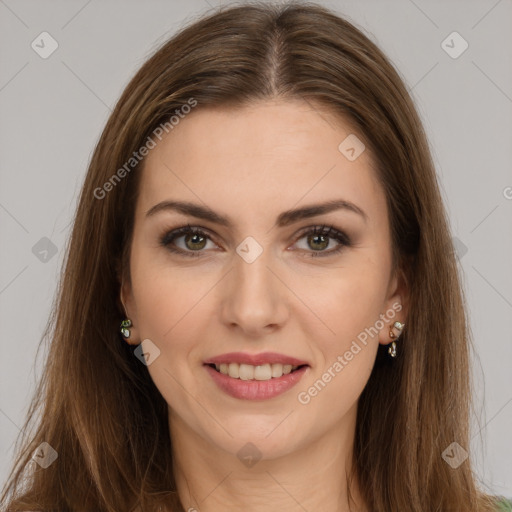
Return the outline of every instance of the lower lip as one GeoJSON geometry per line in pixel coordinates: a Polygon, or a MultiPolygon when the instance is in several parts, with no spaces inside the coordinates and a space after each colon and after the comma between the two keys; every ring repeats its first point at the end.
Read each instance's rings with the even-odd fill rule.
{"type": "Polygon", "coordinates": [[[244,380],[232,378],[217,371],[210,366],[205,365],[206,370],[208,371],[214,381],[222,391],[235,398],[249,400],[267,400],[279,395],[287,391],[298,383],[309,367],[304,366],[290,373],[277,378],[262,381],[254,380],[244,380]]]}

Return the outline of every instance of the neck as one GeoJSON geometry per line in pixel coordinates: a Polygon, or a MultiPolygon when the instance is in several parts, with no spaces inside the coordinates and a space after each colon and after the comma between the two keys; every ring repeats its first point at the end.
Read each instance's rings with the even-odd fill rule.
{"type": "MultiPolygon", "coordinates": [[[[342,425],[337,425],[319,438],[308,442],[285,455],[277,458],[263,457],[255,462],[249,458],[244,465],[239,457],[208,441],[184,424],[180,418],[170,412],[169,417],[173,451],[173,463],[178,493],[185,511],[216,512],[227,510],[249,510],[253,512],[289,512],[321,510],[325,512],[363,512],[367,510],[359,491],[356,475],[347,483],[352,461],[357,403],[354,408],[345,415],[342,425]]],[[[251,456],[251,448],[246,452],[251,456]]]]}

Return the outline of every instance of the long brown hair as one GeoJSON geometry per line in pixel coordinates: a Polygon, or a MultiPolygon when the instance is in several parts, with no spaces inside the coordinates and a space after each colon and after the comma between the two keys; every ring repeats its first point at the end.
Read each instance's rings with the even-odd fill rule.
{"type": "Polygon", "coordinates": [[[353,466],[364,498],[373,512],[490,511],[495,507],[493,498],[478,490],[469,457],[454,469],[441,456],[453,442],[469,451],[469,420],[471,393],[469,350],[471,343],[463,293],[444,208],[428,143],[415,107],[400,76],[378,47],[352,24],[322,6],[304,2],[279,5],[256,3],[220,8],[183,29],[159,48],[130,81],[111,115],[93,153],[80,197],[55,307],[42,340],[51,342],[43,373],[16,446],[18,453],[11,477],[5,487],[2,502],[10,500],[7,510],[109,511],[156,510],[160,507],[182,512],[175,485],[166,403],[131,347],[120,340],[118,329],[124,312],[119,297],[121,276],[129,277],[129,251],[139,179],[144,160],[126,167],[135,152],[184,105],[237,107],[265,99],[301,99],[351,122],[374,152],[379,181],[387,197],[395,265],[404,271],[410,290],[407,324],[401,339],[398,359],[383,358],[385,347],[380,346],[375,367],[359,400],[353,466]],[[33,463],[32,454],[45,441],[58,453],[57,461],[44,469],[33,463]],[[37,414],[35,433],[27,432],[37,414]]]}

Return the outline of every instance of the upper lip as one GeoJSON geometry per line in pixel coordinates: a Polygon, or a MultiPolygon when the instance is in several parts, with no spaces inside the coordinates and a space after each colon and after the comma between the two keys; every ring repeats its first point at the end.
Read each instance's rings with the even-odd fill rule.
{"type": "Polygon", "coordinates": [[[222,354],[208,359],[204,361],[204,364],[217,364],[230,363],[247,364],[255,366],[266,364],[279,364],[296,366],[307,365],[308,363],[293,357],[282,354],[271,352],[265,352],[257,354],[252,354],[240,352],[232,352],[230,353],[222,354]]]}

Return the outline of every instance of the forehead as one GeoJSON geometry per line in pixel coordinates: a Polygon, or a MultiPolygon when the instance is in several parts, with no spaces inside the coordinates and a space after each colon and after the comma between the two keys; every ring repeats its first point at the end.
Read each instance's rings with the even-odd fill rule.
{"type": "Polygon", "coordinates": [[[141,179],[137,209],[141,215],[158,202],[171,199],[206,203],[209,207],[230,216],[234,211],[240,222],[253,221],[255,213],[267,222],[267,217],[297,205],[314,203],[342,198],[355,203],[371,216],[382,216],[385,205],[384,193],[377,181],[369,149],[351,162],[338,147],[349,136],[354,137],[353,129],[339,118],[304,101],[262,102],[239,108],[197,108],[179,122],[146,157],[141,179]]]}

